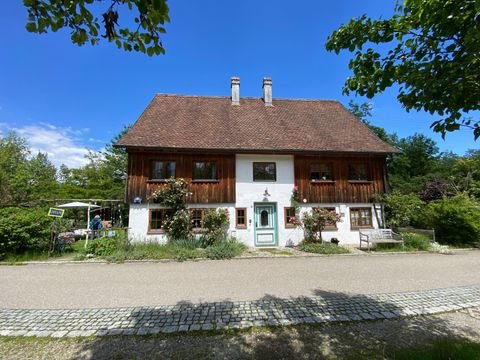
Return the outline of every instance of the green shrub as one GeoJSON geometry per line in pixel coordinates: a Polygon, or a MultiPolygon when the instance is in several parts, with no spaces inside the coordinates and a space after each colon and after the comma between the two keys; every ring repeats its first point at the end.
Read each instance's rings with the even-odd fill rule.
{"type": "Polygon", "coordinates": [[[168,245],[174,248],[178,249],[182,249],[193,250],[202,247],[202,242],[201,240],[194,237],[193,237],[189,239],[181,239],[177,240],[169,241],[168,245]]]}
{"type": "Polygon", "coordinates": [[[44,251],[48,249],[52,219],[48,217],[46,209],[33,209],[13,208],[8,208],[0,209],[0,259],[10,253],[20,253],[29,250],[35,250],[44,251]]]}
{"type": "Polygon", "coordinates": [[[331,243],[321,242],[314,242],[316,243],[302,241],[298,247],[301,251],[320,254],[340,254],[349,253],[349,250],[341,246],[336,245],[331,243]]]}
{"type": "Polygon", "coordinates": [[[427,235],[414,233],[403,233],[404,244],[403,248],[401,244],[385,243],[376,244],[374,249],[377,251],[387,252],[404,251],[427,251],[431,250],[432,246],[431,247],[430,239],[427,235]]]}
{"type": "Polygon", "coordinates": [[[182,248],[177,248],[174,254],[174,258],[178,261],[184,261],[190,259],[194,259],[204,257],[205,253],[205,250],[203,249],[198,248],[194,249],[182,248]]]}
{"type": "Polygon", "coordinates": [[[385,209],[387,221],[390,227],[400,227],[414,225],[418,222],[418,217],[425,205],[425,204],[417,195],[413,194],[404,195],[398,192],[394,192],[385,197],[385,209]]]}
{"type": "Polygon", "coordinates": [[[130,254],[127,250],[122,249],[118,249],[114,251],[114,252],[107,256],[105,256],[105,259],[110,262],[119,263],[123,263],[125,260],[130,259],[131,259],[130,254]]]}
{"type": "Polygon", "coordinates": [[[183,239],[191,237],[191,221],[190,212],[185,209],[181,209],[174,212],[167,212],[164,219],[163,224],[163,229],[169,240],[174,240],[183,239]]]}
{"type": "Polygon", "coordinates": [[[402,233],[404,240],[404,248],[407,250],[421,250],[426,251],[430,249],[431,247],[430,239],[427,235],[412,233],[404,233],[403,235],[402,233]]]}
{"type": "Polygon", "coordinates": [[[220,240],[224,240],[226,236],[226,231],[229,225],[229,215],[227,209],[219,209],[217,210],[211,209],[205,211],[203,216],[202,223],[202,227],[204,231],[202,238],[202,246],[207,247],[212,245],[216,242],[220,240]]]}
{"type": "Polygon", "coordinates": [[[464,245],[478,245],[480,242],[480,206],[478,202],[465,195],[459,195],[432,202],[428,205],[422,217],[423,226],[427,228],[434,228],[437,241],[442,244],[461,246],[464,245]]]}
{"type": "Polygon", "coordinates": [[[217,242],[213,245],[206,248],[205,253],[206,257],[213,260],[228,259],[241,255],[246,248],[244,244],[232,238],[227,240],[217,242]]]}
{"type": "Polygon", "coordinates": [[[92,254],[103,257],[111,256],[115,251],[119,250],[123,250],[128,246],[124,238],[118,237],[112,237],[110,238],[102,238],[93,240],[88,243],[86,250],[87,253],[92,254]]]}

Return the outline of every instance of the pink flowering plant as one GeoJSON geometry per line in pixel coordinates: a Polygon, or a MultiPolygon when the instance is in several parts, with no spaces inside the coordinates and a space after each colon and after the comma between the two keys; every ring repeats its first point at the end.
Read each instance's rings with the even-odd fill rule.
{"type": "Polygon", "coordinates": [[[229,225],[229,214],[228,209],[211,209],[204,212],[202,220],[202,227],[204,234],[202,240],[204,247],[212,245],[216,242],[225,239],[229,225]]]}
{"type": "Polygon", "coordinates": [[[187,239],[191,237],[191,221],[190,212],[186,209],[187,205],[187,200],[186,200],[190,193],[188,191],[188,183],[185,179],[179,178],[171,178],[166,180],[164,185],[152,193],[150,199],[169,209],[165,215],[163,222],[163,229],[169,240],[176,240],[187,239]]]}
{"type": "Polygon", "coordinates": [[[300,199],[298,186],[296,185],[295,184],[292,190],[291,199],[290,197],[291,206],[295,208],[296,209],[299,207],[300,199]]]}
{"type": "Polygon", "coordinates": [[[326,226],[330,225],[334,225],[341,220],[341,215],[334,211],[330,211],[326,209],[316,209],[309,212],[304,213],[301,220],[301,225],[304,229],[305,237],[305,242],[322,242],[322,232],[326,226]]]}
{"type": "Polygon", "coordinates": [[[293,217],[289,218],[289,223],[293,225],[298,226],[300,225],[299,217],[300,205],[300,199],[298,187],[299,186],[295,185],[292,190],[291,198],[290,199],[291,207],[295,209],[295,217],[293,217]]]}
{"type": "Polygon", "coordinates": [[[150,199],[162,205],[175,211],[179,209],[186,209],[186,199],[190,194],[188,191],[188,183],[185,179],[181,178],[170,178],[165,181],[165,184],[151,194],[150,199]]]}

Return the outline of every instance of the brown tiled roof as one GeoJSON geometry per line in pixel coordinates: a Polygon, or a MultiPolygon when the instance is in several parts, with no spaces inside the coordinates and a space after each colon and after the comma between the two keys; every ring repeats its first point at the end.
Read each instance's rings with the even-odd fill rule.
{"type": "Polygon", "coordinates": [[[266,106],[261,98],[242,98],[239,105],[232,105],[230,97],[181,96],[157,94],[128,133],[119,140],[117,146],[149,149],[208,150],[259,152],[347,152],[390,153],[398,151],[382,141],[352,114],[337,101],[280,99],[273,99],[273,106],[266,106]]]}

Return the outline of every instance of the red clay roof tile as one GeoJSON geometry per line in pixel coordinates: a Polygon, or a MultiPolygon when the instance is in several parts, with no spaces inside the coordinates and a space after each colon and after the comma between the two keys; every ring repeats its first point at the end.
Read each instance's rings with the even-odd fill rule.
{"type": "Polygon", "coordinates": [[[273,106],[266,106],[261,98],[241,98],[240,105],[232,105],[230,97],[185,96],[157,94],[127,134],[120,139],[116,145],[127,148],[201,150],[263,151],[288,152],[351,152],[374,153],[391,153],[399,151],[383,142],[351,113],[337,101],[317,100],[273,99],[273,106]]]}

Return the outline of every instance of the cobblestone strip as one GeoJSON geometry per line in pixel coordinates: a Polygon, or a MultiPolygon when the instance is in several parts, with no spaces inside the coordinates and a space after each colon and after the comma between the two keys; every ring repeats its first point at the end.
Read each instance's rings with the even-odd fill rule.
{"type": "Polygon", "coordinates": [[[27,309],[0,309],[0,336],[48,336],[57,337],[72,336],[139,335],[220,329],[236,329],[257,326],[273,326],[297,324],[314,324],[341,321],[356,321],[397,318],[398,317],[431,314],[480,306],[480,285],[402,293],[363,295],[348,295],[308,297],[285,299],[270,297],[253,301],[202,303],[198,304],[182,303],[173,306],[96,309],[37,310],[27,309]]]}

